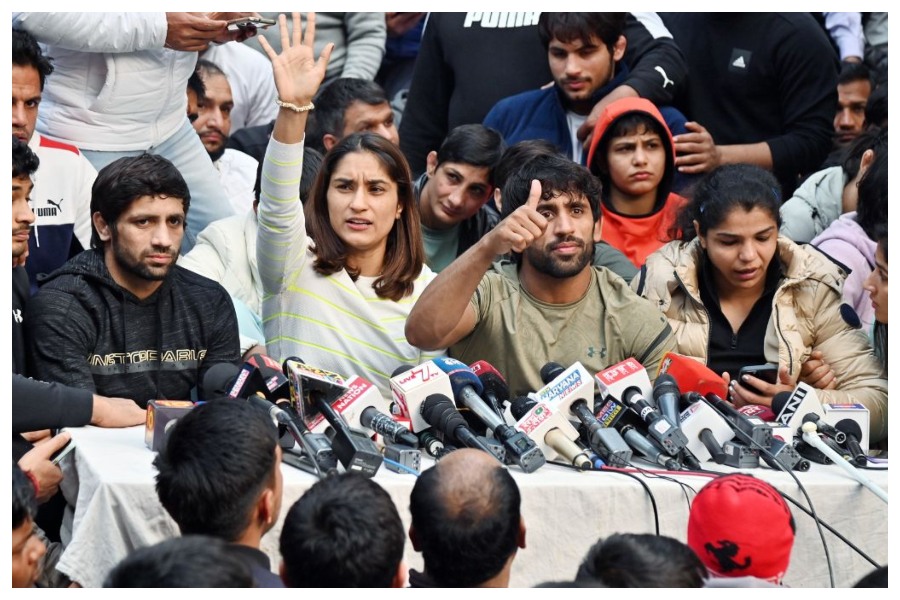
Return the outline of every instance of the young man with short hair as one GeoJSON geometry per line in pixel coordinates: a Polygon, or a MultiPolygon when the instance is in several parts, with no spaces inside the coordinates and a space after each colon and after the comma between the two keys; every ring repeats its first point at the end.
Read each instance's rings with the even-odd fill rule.
{"type": "Polygon", "coordinates": [[[355,472],[346,472],[319,480],[295,502],[288,512],[282,527],[279,549],[283,560],[279,571],[286,587],[325,588],[335,587],[374,588],[405,587],[406,569],[403,557],[405,538],[403,525],[396,507],[387,492],[371,479],[355,472]]]}
{"type": "Polygon", "coordinates": [[[197,119],[193,119],[192,124],[218,173],[224,192],[236,215],[243,215],[251,209],[255,199],[254,188],[259,161],[244,153],[226,146],[232,129],[231,114],[234,104],[231,85],[225,74],[218,66],[207,60],[199,59],[195,74],[188,81],[188,114],[191,115],[191,96],[194,95],[197,119]],[[202,82],[203,90],[202,95],[197,95],[191,80],[197,77],[202,82]]]}
{"type": "Polygon", "coordinates": [[[562,156],[550,154],[533,159],[507,181],[502,194],[504,220],[435,278],[416,303],[407,320],[405,334],[410,343],[422,349],[449,347],[449,354],[467,363],[481,359],[492,363],[506,378],[512,395],[522,395],[544,386],[539,370],[548,360],[567,365],[579,360],[593,373],[633,356],[653,375],[664,354],[674,348],[674,337],[667,321],[655,306],[633,293],[623,279],[602,267],[591,266],[595,242],[599,240],[599,182],[585,169],[562,156]],[[496,256],[512,252],[513,262],[502,265],[499,271],[488,272],[496,256]]]}
{"type": "Polygon", "coordinates": [[[81,253],[51,275],[29,303],[28,334],[29,365],[35,377],[86,389],[108,396],[132,398],[143,408],[150,399],[187,399],[212,364],[239,361],[238,326],[230,298],[221,285],[175,265],[185,230],[186,216],[191,197],[183,177],[171,162],[159,155],[146,154],[116,160],[101,170],[93,187],[92,206],[93,227],[92,250],[81,253]]]}
{"type": "Polygon", "coordinates": [[[475,243],[499,221],[499,215],[490,201],[494,190],[492,175],[493,168],[500,160],[505,148],[502,137],[495,131],[479,124],[460,125],[449,133],[438,151],[431,151],[426,158],[427,170],[415,181],[414,188],[418,202],[426,254],[426,262],[433,271],[439,272],[475,243]]]}
{"type": "MultiPolygon", "coordinates": [[[[499,130],[508,144],[529,139],[545,139],[553,143],[567,156],[579,164],[586,163],[582,144],[577,134],[598,102],[617,89],[628,79],[629,69],[623,61],[627,44],[625,35],[626,13],[541,13],[539,21],[539,34],[547,53],[548,61],[554,84],[544,89],[533,90],[503,99],[494,106],[484,119],[484,124],[499,130]]],[[[666,108],[664,112],[669,127],[678,132],[684,131],[685,117],[675,109],[666,108]]]]}
{"type": "Polygon", "coordinates": [[[12,588],[33,587],[40,575],[40,562],[46,551],[46,546],[38,534],[34,520],[37,510],[34,485],[19,466],[13,463],[12,470],[12,588]]]}
{"type": "Polygon", "coordinates": [[[250,568],[257,587],[283,587],[278,577],[271,571],[268,557],[259,549],[262,536],[274,526],[280,513],[283,491],[283,481],[281,471],[281,449],[278,443],[278,430],[265,410],[243,399],[219,398],[200,405],[179,419],[169,434],[165,446],[152,463],[157,468],[156,489],[161,503],[184,535],[196,534],[213,536],[231,543],[231,548],[250,568]]]}
{"type": "Polygon", "coordinates": [[[399,146],[399,136],[394,120],[394,113],[382,88],[375,81],[349,77],[342,77],[331,82],[320,90],[314,99],[315,109],[310,115],[307,126],[306,144],[318,150],[324,154],[345,137],[353,133],[369,132],[379,135],[399,146]]]}

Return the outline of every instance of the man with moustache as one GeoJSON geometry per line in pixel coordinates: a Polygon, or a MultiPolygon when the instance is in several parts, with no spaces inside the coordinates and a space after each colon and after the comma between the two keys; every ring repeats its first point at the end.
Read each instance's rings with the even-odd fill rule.
{"type": "Polygon", "coordinates": [[[236,214],[243,215],[251,209],[255,200],[254,187],[258,165],[257,160],[241,151],[226,147],[232,127],[231,114],[234,104],[231,86],[225,74],[218,66],[207,60],[199,59],[197,70],[188,82],[188,113],[193,126],[219,175],[220,182],[231,206],[236,214]],[[195,78],[201,81],[203,93],[197,95],[195,78]],[[192,118],[192,107],[195,111],[196,118],[192,118]]]}
{"type": "Polygon", "coordinates": [[[131,398],[144,408],[150,399],[187,399],[210,367],[219,362],[239,362],[238,330],[234,309],[226,290],[219,284],[175,265],[185,230],[186,217],[191,197],[183,177],[171,162],[161,156],[148,154],[118,159],[100,170],[92,191],[92,249],[76,256],[51,275],[30,302],[27,324],[29,363],[35,377],[87,389],[106,396],[131,398]]]}
{"type": "Polygon", "coordinates": [[[37,291],[38,275],[52,272],[70,257],[89,246],[91,228],[89,210],[91,190],[97,171],[75,146],[50,137],[35,129],[45,83],[54,70],[51,62],[33,36],[24,30],[12,28],[12,135],[26,144],[39,159],[41,168],[33,179],[34,188],[31,192],[32,207],[36,214],[33,235],[29,238],[25,253],[18,257],[18,264],[24,264],[30,283],[30,293],[37,291]]]}
{"type": "MultiPolygon", "coordinates": [[[[627,87],[631,73],[624,59],[628,43],[626,39],[626,13],[540,13],[538,31],[545,50],[554,84],[508,97],[496,103],[484,119],[484,125],[496,129],[510,146],[522,140],[543,139],[552,143],[576,163],[585,164],[586,153],[578,134],[596,106],[605,99],[619,98],[619,88],[627,87]]],[[[684,132],[685,117],[673,107],[660,108],[669,129],[675,133],[684,132]]],[[[664,67],[656,65],[663,87],[674,87],[664,67]]]]}
{"type": "Polygon", "coordinates": [[[521,395],[543,387],[539,369],[550,360],[567,366],[578,360],[593,373],[633,356],[653,374],[665,353],[674,349],[673,331],[656,307],[633,293],[623,279],[605,268],[591,266],[595,242],[599,242],[599,181],[579,165],[553,152],[533,159],[508,179],[502,190],[503,220],[434,279],[419,299],[408,318],[405,331],[409,343],[423,349],[448,348],[450,355],[468,364],[482,358],[497,368],[506,378],[512,395],[521,395]],[[495,257],[511,252],[513,259],[488,272],[495,257]]]}

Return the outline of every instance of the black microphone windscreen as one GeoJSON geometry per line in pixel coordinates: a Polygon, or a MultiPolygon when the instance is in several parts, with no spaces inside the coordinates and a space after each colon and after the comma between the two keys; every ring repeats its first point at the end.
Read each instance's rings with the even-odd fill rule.
{"type": "Polygon", "coordinates": [[[675,379],[669,373],[662,373],[657,378],[653,387],[653,399],[658,401],[659,397],[666,393],[673,393],[679,397],[681,392],[675,379]]]}
{"type": "Polygon", "coordinates": [[[781,413],[785,406],[792,396],[792,392],[783,391],[775,394],[772,400],[772,412],[777,415],[781,413]]]}
{"type": "Polygon", "coordinates": [[[426,422],[444,432],[452,435],[459,426],[468,427],[465,420],[456,408],[452,400],[445,395],[441,394],[433,394],[428,396],[420,407],[421,413],[426,422]]]}
{"type": "Polygon", "coordinates": [[[552,361],[546,363],[540,370],[540,376],[543,383],[548,384],[566,369],[561,364],[552,361]]]}
{"type": "Polygon", "coordinates": [[[536,401],[525,396],[519,396],[512,400],[510,404],[510,413],[515,420],[518,421],[528,413],[535,405],[536,401]]]}
{"type": "Polygon", "coordinates": [[[396,376],[412,369],[413,367],[414,366],[403,364],[405,365],[401,365],[394,370],[391,375],[391,378],[396,377],[396,376]]]}
{"type": "Polygon", "coordinates": [[[236,378],[241,371],[241,368],[234,364],[225,362],[223,363],[216,363],[209,368],[204,375],[201,386],[202,396],[204,400],[210,400],[221,397],[227,396],[236,378]]]}
{"type": "Polygon", "coordinates": [[[851,435],[855,437],[857,441],[862,440],[862,431],[858,423],[851,419],[843,419],[834,425],[835,429],[849,436],[851,435]]]}

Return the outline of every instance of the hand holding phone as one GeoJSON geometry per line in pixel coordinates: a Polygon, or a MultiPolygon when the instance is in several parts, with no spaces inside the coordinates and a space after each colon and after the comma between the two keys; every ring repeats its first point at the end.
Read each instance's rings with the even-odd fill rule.
{"type": "Polygon", "coordinates": [[[64,457],[72,451],[75,447],[74,441],[70,440],[64,447],[53,454],[50,458],[53,465],[58,465],[64,457]]]}
{"type": "Polygon", "coordinates": [[[228,30],[233,32],[248,29],[264,28],[277,24],[274,19],[259,17],[250,16],[233,19],[226,22],[228,30]]]}
{"type": "Polygon", "coordinates": [[[745,375],[749,375],[757,378],[767,383],[774,384],[778,382],[778,365],[769,363],[766,364],[742,367],[739,373],[739,384],[751,392],[758,395],[763,395],[761,391],[745,380],[745,375]]]}

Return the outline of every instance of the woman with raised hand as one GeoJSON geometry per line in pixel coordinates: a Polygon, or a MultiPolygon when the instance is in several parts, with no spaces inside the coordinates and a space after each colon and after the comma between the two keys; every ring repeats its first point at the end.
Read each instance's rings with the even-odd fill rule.
{"type": "Polygon", "coordinates": [[[651,255],[631,286],[640,294],[654,302],[668,318],[676,336],[676,351],[699,359],[729,382],[729,399],[738,407],[748,404],[771,405],[774,394],[792,389],[800,379],[818,388],[818,399],[824,403],[859,402],[870,410],[870,441],[875,442],[887,436],[887,381],[852,308],[842,306],[843,270],[812,246],[799,246],[780,235],[779,186],[770,173],[758,167],[738,164],[719,167],[698,183],[692,201],[683,209],[679,224],[684,239],[670,242],[651,255]],[[751,376],[736,380],[741,367],[769,362],[780,366],[776,384],[751,376]]]}
{"type": "Polygon", "coordinates": [[[305,363],[347,376],[356,374],[374,383],[385,398],[390,398],[389,376],[399,365],[416,365],[442,353],[425,353],[407,343],[403,328],[412,305],[434,276],[424,263],[425,256],[408,164],[399,149],[389,141],[372,134],[355,134],[343,139],[327,153],[305,210],[297,196],[302,167],[304,129],[314,96],[320,86],[333,45],[326,46],[317,60],[313,55],[316,15],[308,12],[305,35],[298,12],[293,14],[293,32],[289,36],[284,15],[279,17],[283,51],[278,55],[262,37],[259,41],[272,63],[280,108],[264,160],[259,209],[258,263],[264,291],[263,316],[268,350],[275,359],[299,356],[305,363]]]}

